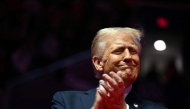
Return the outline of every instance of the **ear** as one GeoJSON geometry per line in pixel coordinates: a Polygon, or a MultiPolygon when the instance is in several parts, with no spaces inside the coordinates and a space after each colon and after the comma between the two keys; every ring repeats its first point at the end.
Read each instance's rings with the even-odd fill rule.
{"type": "Polygon", "coordinates": [[[100,72],[103,71],[103,63],[101,58],[97,56],[93,56],[92,59],[92,61],[94,65],[96,70],[100,72]]]}

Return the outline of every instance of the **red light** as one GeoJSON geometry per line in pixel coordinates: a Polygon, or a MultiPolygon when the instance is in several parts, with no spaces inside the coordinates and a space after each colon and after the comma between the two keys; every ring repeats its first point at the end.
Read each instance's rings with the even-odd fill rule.
{"type": "Polygon", "coordinates": [[[164,28],[164,29],[168,27],[168,21],[163,17],[158,17],[156,22],[157,22],[158,27],[163,28],[164,28]]]}

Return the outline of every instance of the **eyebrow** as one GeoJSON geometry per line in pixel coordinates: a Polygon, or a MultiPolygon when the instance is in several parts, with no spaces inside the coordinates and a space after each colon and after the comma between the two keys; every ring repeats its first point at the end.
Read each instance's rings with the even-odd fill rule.
{"type": "MultiPolygon", "coordinates": [[[[126,47],[126,46],[125,44],[117,43],[116,43],[115,47],[112,48],[121,47],[126,47]]],[[[130,45],[126,45],[133,48],[135,49],[138,49],[138,46],[133,44],[128,44],[130,45]]]]}

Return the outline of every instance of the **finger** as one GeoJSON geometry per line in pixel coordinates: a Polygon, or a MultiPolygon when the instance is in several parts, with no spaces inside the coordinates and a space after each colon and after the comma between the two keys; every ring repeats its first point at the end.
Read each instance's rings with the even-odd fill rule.
{"type": "MultiPolygon", "coordinates": [[[[113,98],[114,97],[108,96],[104,93],[102,92],[100,88],[97,88],[97,91],[102,98],[102,100],[103,98],[107,106],[108,105],[110,106],[116,104],[117,106],[118,102],[117,104],[118,101],[114,101],[116,100],[113,98]]],[[[121,103],[119,103],[119,104],[120,104],[121,103]]]]}
{"type": "Polygon", "coordinates": [[[124,81],[122,80],[121,73],[123,72],[119,71],[118,70],[117,74],[113,72],[110,72],[110,76],[116,81],[120,88],[124,88],[124,81]]]}
{"type": "Polygon", "coordinates": [[[118,76],[122,78],[122,71],[118,71],[117,74],[118,76]]]}
{"type": "Polygon", "coordinates": [[[109,93],[114,93],[114,89],[112,87],[108,86],[108,85],[104,80],[100,80],[99,82],[101,86],[100,89],[105,92],[106,92],[107,96],[108,94],[109,93]]]}
{"type": "MultiPolygon", "coordinates": [[[[125,84],[122,78],[122,71],[118,71],[118,72],[113,74],[113,75],[115,78],[115,80],[119,86],[120,87],[125,88],[125,84]]],[[[111,73],[111,72],[110,71],[110,73],[111,73]]]]}
{"type": "MultiPolygon", "coordinates": [[[[105,101],[105,102],[107,106],[107,102],[109,104],[113,104],[114,103],[114,99],[110,96],[106,95],[108,94],[103,93],[103,90],[102,92],[100,88],[97,88],[97,91],[100,97],[105,101]]],[[[104,109],[108,109],[109,108],[105,108],[108,106],[104,107],[104,109]]],[[[102,108],[101,107],[101,109],[102,109],[102,108]]]]}
{"type": "Polygon", "coordinates": [[[113,72],[110,72],[110,76],[116,81],[117,85],[115,86],[111,86],[114,87],[115,91],[117,94],[118,95],[116,95],[112,94],[110,95],[117,97],[118,98],[119,97],[118,94],[119,95],[124,96],[123,94],[124,94],[125,89],[125,85],[123,80],[122,79],[120,74],[123,73],[121,71],[116,73],[119,73],[117,74],[113,72]]]}
{"type": "Polygon", "coordinates": [[[107,93],[106,89],[103,87],[108,87],[104,85],[105,83],[105,81],[104,80],[100,80],[99,83],[100,84],[99,88],[105,93],[107,93]]]}
{"type": "Polygon", "coordinates": [[[106,95],[108,94],[106,94],[99,88],[97,88],[97,91],[102,98],[106,100],[108,100],[109,97],[106,95]]]}
{"type": "MultiPolygon", "coordinates": [[[[102,76],[105,82],[106,80],[108,86],[109,84],[109,87],[117,89],[115,88],[118,88],[118,86],[117,82],[114,80],[115,79],[106,74],[103,74],[102,76]]],[[[112,91],[112,90],[111,89],[111,91],[112,91]]]]}

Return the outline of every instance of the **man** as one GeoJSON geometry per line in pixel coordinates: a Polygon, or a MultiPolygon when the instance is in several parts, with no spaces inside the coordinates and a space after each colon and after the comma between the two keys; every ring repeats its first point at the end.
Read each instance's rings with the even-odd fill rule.
{"type": "Polygon", "coordinates": [[[94,69],[96,76],[100,79],[99,84],[100,84],[98,88],[87,91],[88,92],[82,91],[69,91],[57,92],[54,96],[52,102],[52,109],[141,109],[165,109],[165,108],[153,102],[141,99],[132,89],[132,83],[134,83],[138,76],[140,71],[140,61],[139,56],[141,51],[141,47],[140,42],[142,36],[142,32],[138,30],[130,28],[121,28],[115,27],[113,28],[106,28],[99,31],[98,32],[93,41],[91,47],[92,61],[94,69]]]}

